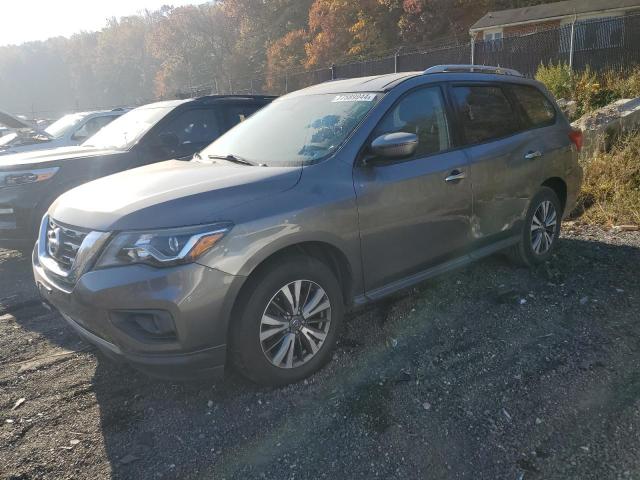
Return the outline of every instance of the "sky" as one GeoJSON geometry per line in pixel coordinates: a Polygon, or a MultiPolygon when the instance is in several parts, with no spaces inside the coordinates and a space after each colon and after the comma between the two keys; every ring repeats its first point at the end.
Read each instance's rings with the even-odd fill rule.
{"type": "Polygon", "coordinates": [[[192,0],[0,0],[0,46],[10,44],[18,44],[35,40],[42,40],[56,36],[70,36],[81,31],[96,31],[105,26],[107,17],[119,17],[135,14],[146,9],[153,10],[167,4],[175,6],[196,3],[204,3],[205,0],[196,1],[192,0]]]}

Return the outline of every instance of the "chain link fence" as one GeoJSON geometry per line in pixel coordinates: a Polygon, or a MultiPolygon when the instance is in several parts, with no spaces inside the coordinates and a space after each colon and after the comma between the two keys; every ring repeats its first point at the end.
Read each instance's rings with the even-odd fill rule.
{"type": "Polygon", "coordinates": [[[289,72],[270,76],[262,75],[205,85],[184,93],[184,95],[231,94],[270,94],[279,95],[315,84],[334,79],[359,77],[397,72],[421,71],[438,64],[465,64],[490,65],[516,69],[528,77],[533,77],[541,64],[565,63],[578,72],[588,67],[596,71],[608,69],[627,70],[640,64],[640,14],[628,14],[623,16],[592,20],[570,20],[560,27],[532,33],[491,40],[482,40],[427,49],[400,47],[395,55],[357,62],[338,64],[316,70],[289,72]]]}

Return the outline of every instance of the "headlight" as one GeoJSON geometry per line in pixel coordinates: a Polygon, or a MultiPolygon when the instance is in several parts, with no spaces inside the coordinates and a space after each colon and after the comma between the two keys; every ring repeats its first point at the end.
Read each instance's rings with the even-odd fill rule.
{"type": "Polygon", "coordinates": [[[0,172],[0,187],[9,186],[13,186],[39,182],[47,180],[54,176],[59,169],[59,167],[55,167],[51,168],[4,172],[0,172]]]}
{"type": "Polygon", "coordinates": [[[157,267],[171,266],[193,262],[220,241],[231,228],[229,224],[217,224],[205,226],[188,227],[164,230],[129,232],[119,233],[112,239],[96,264],[96,268],[101,268],[137,264],[145,264],[157,267]]]}

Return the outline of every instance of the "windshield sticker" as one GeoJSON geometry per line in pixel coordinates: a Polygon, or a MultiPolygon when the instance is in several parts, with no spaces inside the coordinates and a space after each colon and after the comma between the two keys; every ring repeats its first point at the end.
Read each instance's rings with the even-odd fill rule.
{"type": "Polygon", "coordinates": [[[375,100],[377,94],[369,93],[353,93],[351,94],[345,94],[337,95],[331,102],[371,102],[375,100]]]}

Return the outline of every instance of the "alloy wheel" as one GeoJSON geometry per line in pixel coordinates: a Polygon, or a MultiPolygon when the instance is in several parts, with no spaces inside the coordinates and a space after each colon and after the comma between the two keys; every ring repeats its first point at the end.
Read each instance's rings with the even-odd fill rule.
{"type": "Polygon", "coordinates": [[[556,236],[557,214],[556,209],[551,201],[545,200],[537,208],[532,218],[531,229],[531,244],[533,252],[537,255],[543,255],[551,249],[556,236]]]}
{"type": "Polygon", "coordinates": [[[263,353],[271,364],[279,368],[296,368],[308,362],[316,355],[323,345],[328,334],[331,322],[331,304],[328,296],[324,289],[314,282],[309,280],[296,280],[285,285],[273,295],[263,313],[260,325],[260,341],[263,353]]]}

